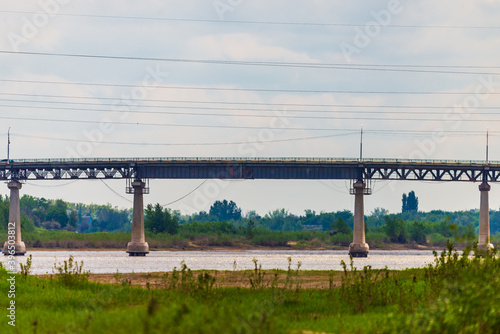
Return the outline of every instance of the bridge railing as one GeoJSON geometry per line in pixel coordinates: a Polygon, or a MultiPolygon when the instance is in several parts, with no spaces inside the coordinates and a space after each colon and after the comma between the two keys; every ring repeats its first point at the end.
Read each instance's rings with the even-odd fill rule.
{"type": "Polygon", "coordinates": [[[302,162],[320,162],[330,163],[334,162],[343,163],[353,163],[360,164],[367,163],[396,164],[403,164],[407,163],[414,164],[432,164],[441,165],[445,164],[460,165],[485,165],[496,166],[500,165],[500,161],[491,161],[487,163],[480,160],[460,160],[432,159],[423,160],[417,159],[392,159],[388,158],[384,159],[370,158],[361,160],[354,158],[325,158],[303,157],[260,157],[256,158],[234,157],[150,157],[148,158],[80,158],[66,159],[62,158],[40,159],[21,159],[6,161],[8,160],[0,160],[0,165],[30,164],[57,163],[65,164],[78,163],[119,163],[164,162],[179,162],[200,161],[217,162],[215,161],[226,162],[275,162],[279,163],[302,162]]]}

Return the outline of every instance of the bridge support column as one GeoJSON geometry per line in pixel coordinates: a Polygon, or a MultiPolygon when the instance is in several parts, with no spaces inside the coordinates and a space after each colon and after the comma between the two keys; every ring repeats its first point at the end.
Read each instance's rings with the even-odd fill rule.
{"type": "Polygon", "coordinates": [[[489,210],[489,193],[491,186],[485,181],[479,186],[480,194],[480,208],[479,227],[479,231],[478,248],[481,250],[485,250],[493,248],[493,246],[490,242],[490,233],[489,210]]]}
{"type": "Polygon", "coordinates": [[[9,222],[8,227],[8,240],[5,242],[2,253],[5,255],[24,255],[26,251],[25,243],[21,240],[21,226],[20,203],[19,191],[22,187],[22,184],[20,182],[13,180],[8,183],[8,187],[10,190],[9,222]],[[12,236],[11,231],[15,231],[12,236]]]}
{"type": "Polygon", "coordinates": [[[134,194],[133,208],[132,231],[132,235],[131,242],[128,243],[127,248],[127,252],[131,256],[144,256],[149,253],[149,244],[145,241],[144,222],[144,216],[143,195],[145,187],[145,183],[141,180],[136,180],[131,183],[131,187],[127,188],[127,192],[134,194]]]}
{"type": "Polygon", "coordinates": [[[354,184],[351,193],[355,195],[354,222],[353,243],[350,244],[349,249],[349,255],[353,257],[367,257],[369,250],[369,245],[365,241],[365,233],[364,210],[364,197],[366,185],[363,181],[359,181],[354,184]]]}

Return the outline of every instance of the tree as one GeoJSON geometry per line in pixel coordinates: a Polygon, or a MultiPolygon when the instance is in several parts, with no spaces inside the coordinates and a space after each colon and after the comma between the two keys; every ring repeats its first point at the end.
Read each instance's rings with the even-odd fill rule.
{"type": "Polygon", "coordinates": [[[58,199],[48,207],[46,217],[46,221],[52,221],[56,222],[60,224],[60,228],[65,228],[68,223],[69,219],[67,212],[67,203],[62,200],[58,199]]]}
{"type": "Polygon", "coordinates": [[[408,212],[418,212],[418,197],[415,196],[415,192],[414,191],[410,191],[408,195],[407,202],[407,208],[408,212]]]}
{"type": "Polygon", "coordinates": [[[252,239],[254,235],[255,223],[252,221],[254,220],[249,220],[246,227],[245,226],[244,232],[245,230],[245,234],[248,238],[252,239]]]}
{"type": "Polygon", "coordinates": [[[423,223],[419,221],[415,221],[411,227],[411,231],[410,235],[412,240],[419,244],[425,244],[426,242],[426,238],[425,227],[423,223]]]}
{"type": "Polygon", "coordinates": [[[418,196],[417,198],[414,191],[411,191],[407,194],[403,194],[402,197],[402,213],[409,212],[418,212],[418,196]]]}
{"type": "Polygon", "coordinates": [[[149,230],[154,233],[161,233],[165,224],[165,217],[161,205],[157,203],[153,208],[153,204],[148,204],[148,205],[145,211],[145,218],[144,222],[145,224],[145,228],[149,230]]]}
{"type": "Polygon", "coordinates": [[[145,211],[145,228],[149,230],[154,233],[163,233],[176,234],[178,230],[179,225],[178,218],[171,213],[169,209],[165,209],[158,203],[153,207],[150,203],[147,207],[145,211]]]}
{"type": "Polygon", "coordinates": [[[173,235],[177,233],[179,228],[179,226],[178,217],[168,209],[166,208],[164,211],[165,223],[163,232],[169,233],[169,234],[173,235]]]}
{"type": "Polygon", "coordinates": [[[262,218],[255,210],[251,210],[246,214],[246,218],[251,219],[256,219],[258,220],[262,218]]]}
{"type": "Polygon", "coordinates": [[[385,216],[386,225],[385,226],[385,233],[390,237],[391,242],[400,243],[406,243],[407,240],[406,235],[406,228],[404,220],[394,215],[385,216]]]}
{"type": "Polygon", "coordinates": [[[347,222],[340,216],[339,215],[335,221],[331,223],[332,230],[335,232],[345,234],[350,234],[352,231],[347,222]]]}
{"type": "Polygon", "coordinates": [[[241,209],[236,206],[235,202],[231,201],[224,200],[222,201],[216,201],[210,208],[209,214],[216,217],[220,221],[228,221],[232,219],[237,220],[241,219],[241,209]]]}
{"type": "Polygon", "coordinates": [[[78,216],[76,211],[74,210],[72,210],[70,214],[69,219],[68,225],[76,229],[78,222],[78,216]]]}
{"type": "Polygon", "coordinates": [[[375,218],[382,218],[387,215],[389,214],[389,212],[388,210],[383,208],[377,207],[372,211],[371,216],[375,218]]]}
{"type": "Polygon", "coordinates": [[[408,196],[404,193],[403,192],[402,199],[402,213],[408,212],[407,197],[408,196]]]}

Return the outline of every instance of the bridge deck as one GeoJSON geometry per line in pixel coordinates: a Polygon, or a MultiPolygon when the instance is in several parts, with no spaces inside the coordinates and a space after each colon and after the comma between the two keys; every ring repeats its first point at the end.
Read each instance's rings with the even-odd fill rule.
{"type": "Polygon", "coordinates": [[[186,157],[184,158],[122,158],[78,159],[32,159],[0,161],[0,180],[7,180],[11,179],[28,180],[137,178],[154,179],[207,179],[211,178],[230,179],[357,179],[361,177],[365,179],[455,181],[477,182],[481,181],[496,182],[500,181],[500,162],[449,160],[411,160],[389,159],[365,159],[361,161],[347,158],[307,158],[303,157],[287,158],[211,158],[186,157]]]}

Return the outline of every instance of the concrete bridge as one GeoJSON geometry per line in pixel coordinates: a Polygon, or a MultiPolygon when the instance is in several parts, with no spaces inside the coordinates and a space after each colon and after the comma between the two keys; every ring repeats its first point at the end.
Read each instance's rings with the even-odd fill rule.
{"type": "Polygon", "coordinates": [[[127,193],[134,194],[133,209],[132,234],[131,242],[127,246],[127,253],[132,256],[143,256],[150,252],[144,233],[144,214],[143,195],[149,193],[145,180],[154,179],[286,179],[321,180],[344,179],[353,181],[351,193],[355,198],[353,241],[349,248],[349,254],[356,257],[366,257],[369,252],[369,245],[365,242],[364,221],[364,196],[372,194],[365,180],[403,180],[424,181],[479,182],[480,204],[479,246],[484,249],[491,248],[489,222],[489,194],[491,182],[500,182],[500,162],[436,160],[358,159],[308,158],[171,158],[111,159],[56,159],[0,161],[0,180],[8,181],[10,192],[10,202],[9,223],[15,233],[9,235],[9,239],[4,245],[3,254],[25,255],[26,248],[21,236],[19,193],[23,181],[30,180],[112,179],[128,179],[127,193]]]}

